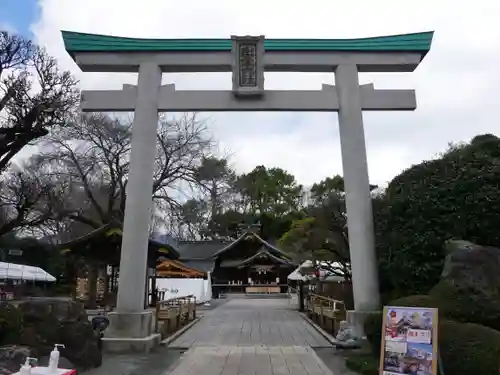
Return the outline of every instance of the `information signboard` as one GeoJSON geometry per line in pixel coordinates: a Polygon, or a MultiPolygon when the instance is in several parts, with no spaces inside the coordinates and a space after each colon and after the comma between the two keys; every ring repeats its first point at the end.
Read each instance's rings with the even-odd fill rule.
{"type": "Polygon", "coordinates": [[[380,359],[380,375],[437,375],[438,309],[430,308],[394,307],[385,306],[383,314],[382,341],[380,359]]]}

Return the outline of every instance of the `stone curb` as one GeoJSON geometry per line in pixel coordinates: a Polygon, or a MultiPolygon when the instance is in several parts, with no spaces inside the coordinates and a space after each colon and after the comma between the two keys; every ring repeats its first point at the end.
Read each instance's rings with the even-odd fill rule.
{"type": "Polygon", "coordinates": [[[179,337],[183,334],[189,329],[197,323],[203,318],[203,315],[201,315],[187,325],[182,328],[176,332],[162,340],[160,343],[161,346],[165,346],[168,345],[179,337]]]}
{"type": "Polygon", "coordinates": [[[310,319],[306,314],[301,312],[302,313],[299,313],[302,318],[306,321],[320,334],[334,347],[336,347],[337,343],[336,339],[322,328],[310,319]]]}

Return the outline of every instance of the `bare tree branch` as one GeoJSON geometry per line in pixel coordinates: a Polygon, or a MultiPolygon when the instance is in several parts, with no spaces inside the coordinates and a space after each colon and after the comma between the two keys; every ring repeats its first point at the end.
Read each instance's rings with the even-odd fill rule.
{"type": "Polygon", "coordinates": [[[55,213],[61,190],[60,186],[51,178],[43,173],[40,169],[39,161],[34,157],[24,164],[22,169],[16,168],[8,170],[5,176],[0,182],[0,236],[15,230],[37,227],[51,220],[56,219],[55,213]]]}
{"type": "MultiPolygon", "coordinates": [[[[60,206],[62,210],[60,215],[91,227],[96,228],[112,220],[122,221],[124,215],[129,167],[129,159],[131,139],[131,120],[124,118],[114,118],[101,114],[92,114],[81,118],[52,133],[47,137],[42,158],[58,178],[70,182],[67,186],[65,204],[60,206]]],[[[155,163],[154,187],[152,195],[156,205],[162,209],[172,210],[180,207],[178,190],[185,184],[191,184],[193,180],[193,172],[200,164],[202,159],[209,151],[213,143],[207,133],[204,123],[194,115],[185,115],[180,118],[168,121],[164,119],[160,120],[157,142],[157,154],[155,163]]]]}
{"type": "Polygon", "coordinates": [[[34,141],[48,134],[48,129],[65,125],[79,98],[76,88],[76,82],[69,72],[63,72],[59,70],[56,60],[47,55],[43,49],[35,46],[29,41],[17,36],[12,36],[5,32],[0,32],[0,110],[2,114],[0,121],[0,172],[5,170],[12,158],[24,147],[34,141]]]}

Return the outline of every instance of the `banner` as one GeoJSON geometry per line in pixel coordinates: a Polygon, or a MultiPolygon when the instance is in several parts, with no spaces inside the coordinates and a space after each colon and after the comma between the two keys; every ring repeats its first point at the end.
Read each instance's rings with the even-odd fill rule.
{"type": "Polygon", "coordinates": [[[429,308],[394,307],[385,306],[383,314],[382,341],[380,359],[380,375],[437,375],[438,321],[438,309],[429,308]]]}

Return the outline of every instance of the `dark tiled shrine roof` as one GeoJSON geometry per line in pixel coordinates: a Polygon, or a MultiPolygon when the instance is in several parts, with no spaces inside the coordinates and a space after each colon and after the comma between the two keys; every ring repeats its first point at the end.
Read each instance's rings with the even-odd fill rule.
{"type": "MultiPolygon", "coordinates": [[[[262,238],[252,231],[247,231],[234,241],[214,240],[188,241],[179,241],[177,249],[180,255],[179,260],[187,266],[204,272],[209,271],[213,268],[215,258],[236,246],[239,242],[244,241],[250,236],[260,242],[266,253],[274,258],[279,259],[278,263],[287,264],[292,264],[290,256],[262,238]]],[[[262,248],[259,255],[263,250],[262,248]]]]}
{"type": "Polygon", "coordinates": [[[178,251],[181,259],[190,260],[199,260],[207,258],[211,258],[215,253],[226,246],[232,242],[227,241],[213,240],[203,240],[201,241],[179,241],[178,247],[178,251]]]}
{"type": "Polygon", "coordinates": [[[290,256],[276,247],[271,244],[262,238],[257,234],[251,231],[246,231],[248,232],[243,233],[239,238],[223,247],[212,256],[217,257],[220,255],[233,248],[240,242],[246,240],[250,236],[258,240],[265,248],[269,250],[270,253],[274,253],[274,255],[282,256],[290,259],[290,256]]]}
{"type": "Polygon", "coordinates": [[[208,258],[209,259],[205,259],[197,260],[199,259],[191,260],[181,260],[182,263],[186,266],[190,268],[192,268],[202,272],[209,272],[213,271],[214,265],[214,263],[212,259],[208,258]]]}
{"type": "MultiPolygon", "coordinates": [[[[122,223],[118,221],[114,220],[106,224],[104,224],[99,228],[95,229],[79,237],[56,245],[56,248],[63,251],[87,244],[91,241],[102,241],[103,239],[115,237],[122,237],[122,223]]],[[[179,258],[179,253],[172,245],[156,241],[150,238],[148,243],[149,247],[149,250],[154,250],[157,252],[157,256],[163,256],[170,259],[175,259],[179,258]]]]}
{"type": "Polygon", "coordinates": [[[234,267],[243,266],[248,264],[257,259],[262,258],[266,258],[278,264],[296,267],[291,261],[277,257],[266,250],[260,250],[259,252],[252,256],[245,259],[226,260],[221,263],[221,267],[234,267]]]}

